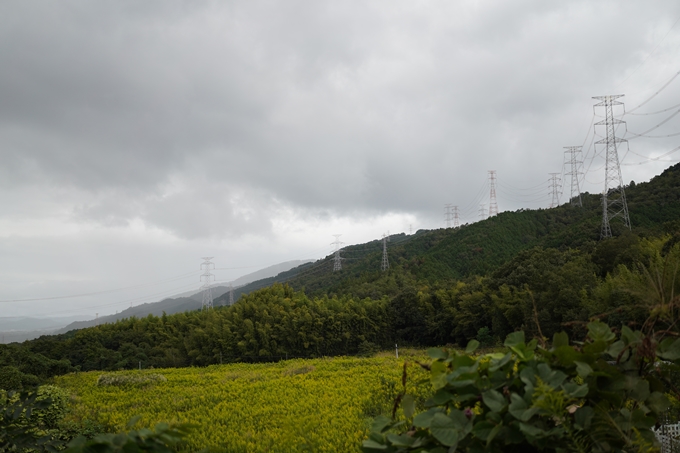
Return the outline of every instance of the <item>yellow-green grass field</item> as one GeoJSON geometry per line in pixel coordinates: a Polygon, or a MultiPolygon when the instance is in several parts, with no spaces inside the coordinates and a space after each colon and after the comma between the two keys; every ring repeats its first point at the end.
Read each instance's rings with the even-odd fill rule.
{"type": "Polygon", "coordinates": [[[161,421],[188,423],[198,425],[187,440],[192,451],[210,447],[211,451],[245,452],[285,452],[289,451],[342,452],[358,451],[373,418],[381,413],[390,414],[395,396],[402,391],[403,364],[407,361],[407,391],[421,401],[426,398],[430,387],[421,383],[428,375],[414,360],[427,361],[423,354],[415,352],[399,359],[385,355],[371,358],[355,358],[343,357],[285,361],[267,364],[241,364],[219,365],[201,368],[160,369],[111,373],[94,372],[71,374],[57,378],[57,385],[68,390],[72,396],[72,407],[68,417],[75,421],[93,420],[114,430],[122,430],[133,416],[142,416],[138,426],[151,427],[161,421]],[[150,379],[146,382],[121,385],[98,385],[98,380],[103,373],[109,381],[118,380],[150,379]],[[166,380],[151,375],[162,375],[166,380]]]}

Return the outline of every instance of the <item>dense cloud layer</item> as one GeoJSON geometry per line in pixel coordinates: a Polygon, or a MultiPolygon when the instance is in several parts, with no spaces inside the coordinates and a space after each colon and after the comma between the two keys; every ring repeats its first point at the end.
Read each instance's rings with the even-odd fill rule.
{"type": "MultiPolygon", "coordinates": [[[[563,172],[563,146],[590,144],[593,95],[624,93],[628,108],[644,101],[680,70],[680,4],[670,0],[651,3],[611,1],[549,2],[542,1],[384,2],[296,2],[70,1],[47,3],[19,0],[0,4],[0,197],[5,208],[0,214],[1,249],[7,252],[23,240],[45,244],[27,258],[15,250],[1,266],[7,276],[11,265],[40,262],[46,271],[42,282],[72,281],[54,270],[65,257],[52,253],[79,236],[94,250],[108,242],[122,245],[104,253],[113,263],[130,259],[120,254],[137,234],[162,250],[176,250],[175,261],[209,248],[244,263],[303,257],[299,248],[313,236],[321,248],[339,226],[352,243],[380,236],[381,230],[406,231],[409,224],[427,228],[441,227],[443,203],[459,204],[465,221],[476,221],[479,203],[487,203],[484,190],[488,169],[498,170],[500,210],[549,206],[548,172],[563,172]]],[[[677,146],[677,138],[633,140],[623,163],[636,163],[677,146]]],[[[653,112],[676,104],[680,95],[680,78],[644,107],[653,112]]],[[[623,166],[624,179],[646,180],[670,163],[623,166]]],[[[585,189],[602,191],[601,158],[586,163],[585,189]]],[[[95,288],[119,274],[115,266],[103,276],[75,266],[69,275],[79,274],[95,288]]],[[[630,130],[640,133],[666,117],[662,116],[625,116],[630,130]]],[[[32,297],[31,287],[0,285],[0,298],[32,297]]],[[[654,133],[662,135],[679,131],[675,118],[654,133]]],[[[172,266],[159,265],[158,276],[170,275],[172,266]]]]}

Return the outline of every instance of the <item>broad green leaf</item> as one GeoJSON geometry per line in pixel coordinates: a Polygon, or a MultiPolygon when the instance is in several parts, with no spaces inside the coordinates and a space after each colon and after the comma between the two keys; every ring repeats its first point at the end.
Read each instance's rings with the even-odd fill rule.
{"type": "Polygon", "coordinates": [[[526,423],[521,422],[520,425],[520,430],[525,434],[530,437],[538,438],[543,437],[546,433],[545,431],[533,425],[526,423]]]}
{"type": "Polygon", "coordinates": [[[383,444],[381,444],[371,439],[367,439],[362,442],[362,446],[365,448],[375,450],[386,450],[387,446],[383,444]]]}
{"type": "Polygon", "coordinates": [[[431,381],[435,389],[437,390],[444,387],[446,384],[446,380],[447,368],[445,363],[441,361],[434,361],[431,365],[431,381]]]}
{"type": "Polygon", "coordinates": [[[455,427],[459,432],[459,440],[461,439],[471,431],[472,427],[472,423],[471,419],[468,419],[464,412],[458,409],[453,408],[448,415],[453,422],[455,427]]]}
{"type": "Polygon", "coordinates": [[[379,416],[375,418],[371,426],[371,431],[373,432],[380,433],[384,431],[391,423],[391,419],[383,415],[379,415],[379,416]]]}
{"type": "Polygon", "coordinates": [[[448,358],[449,355],[448,352],[440,348],[431,348],[427,350],[427,352],[428,356],[433,359],[440,359],[444,360],[448,358]]]}
{"type": "Polygon", "coordinates": [[[476,422],[472,430],[473,434],[482,441],[486,441],[489,435],[495,426],[495,425],[486,421],[481,421],[477,423],[476,422]]]}
{"type": "Polygon", "coordinates": [[[402,398],[402,402],[401,402],[405,417],[408,419],[412,418],[415,412],[415,401],[412,395],[407,394],[402,398]]]}
{"type": "Polygon", "coordinates": [[[588,336],[593,342],[602,341],[607,343],[615,339],[615,334],[611,330],[609,326],[602,322],[597,321],[588,323],[588,336]]]}
{"type": "Polygon", "coordinates": [[[443,409],[438,407],[432,408],[424,412],[417,414],[414,418],[413,425],[419,428],[429,428],[432,420],[437,413],[442,413],[443,409]]]}
{"type": "Polygon", "coordinates": [[[430,430],[435,438],[444,445],[454,448],[457,446],[458,440],[458,432],[452,419],[441,413],[436,413],[433,418],[430,425],[430,430]]]}
{"type": "Polygon", "coordinates": [[[568,336],[566,332],[558,332],[560,333],[555,333],[553,337],[553,348],[557,348],[563,346],[569,346],[569,340],[568,336]]]}
{"type": "Polygon", "coordinates": [[[470,354],[474,352],[479,346],[480,342],[474,339],[473,339],[468,342],[465,351],[466,354],[470,354]]]}
{"type": "Polygon", "coordinates": [[[665,360],[673,361],[677,361],[680,357],[680,338],[675,339],[671,338],[666,338],[659,344],[657,355],[661,358],[665,360]]]}
{"type": "Polygon", "coordinates": [[[585,397],[588,393],[589,389],[588,384],[579,385],[573,382],[569,382],[565,384],[564,383],[563,387],[567,394],[573,398],[581,398],[585,397]]]}
{"type": "Polygon", "coordinates": [[[508,363],[509,363],[512,358],[512,354],[511,353],[507,353],[499,359],[492,359],[490,368],[488,369],[492,372],[494,372],[498,370],[504,366],[508,363]]]}
{"type": "Polygon", "coordinates": [[[489,432],[486,443],[487,447],[489,446],[498,433],[503,427],[503,425],[502,424],[498,424],[489,432]]]}
{"type": "Polygon", "coordinates": [[[491,389],[482,393],[483,402],[494,412],[498,412],[502,411],[505,407],[507,402],[502,394],[495,390],[491,389]]]}
{"type": "Polygon", "coordinates": [[[504,345],[511,348],[516,346],[525,344],[525,336],[523,331],[514,332],[509,334],[506,338],[504,345]]]}
{"type": "Polygon", "coordinates": [[[387,433],[386,437],[392,445],[400,447],[407,447],[411,446],[414,442],[415,438],[405,434],[399,435],[392,433],[387,433]]]}
{"type": "Polygon", "coordinates": [[[588,364],[584,362],[576,361],[574,362],[576,365],[576,370],[579,376],[584,379],[588,377],[593,371],[592,367],[588,364]]]}
{"type": "Polygon", "coordinates": [[[652,392],[646,402],[646,406],[656,413],[659,414],[665,411],[670,407],[670,403],[667,397],[663,393],[659,392],[652,392]]]}
{"type": "Polygon", "coordinates": [[[608,355],[615,359],[618,358],[619,354],[624,350],[626,346],[624,342],[625,341],[619,340],[611,344],[607,350],[606,351],[608,355]]]}
{"type": "Polygon", "coordinates": [[[454,399],[454,395],[443,388],[439,388],[431,398],[433,403],[440,406],[445,405],[454,399]]]}
{"type": "Polygon", "coordinates": [[[585,430],[590,428],[590,424],[592,419],[594,415],[594,411],[592,407],[584,406],[577,409],[574,415],[575,426],[580,429],[584,429],[585,430]]]}
{"type": "Polygon", "coordinates": [[[630,397],[640,402],[645,402],[649,398],[650,394],[650,389],[649,382],[643,379],[639,379],[632,392],[630,397]]]}
{"type": "Polygon", "coordinates": [[[536,407],[530,408],[526,401],[522,397],[517,394],[513,393],[511,396],[511,403],[509,406],[509,413],[519,420],[526,422],[537,413],[540,409],[536,407]]]}

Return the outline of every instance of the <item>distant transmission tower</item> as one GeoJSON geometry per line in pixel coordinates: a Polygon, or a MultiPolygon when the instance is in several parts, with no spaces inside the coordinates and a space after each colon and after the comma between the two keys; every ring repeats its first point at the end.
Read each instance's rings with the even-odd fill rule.
{"type": "Polygon", "coordinates": [[[554,208],[559,206],[559,196],[561,185],[560,177],[558,178],[559,173],[549,173],[551,176],[551,192],[552,198],[550,208],[554,208]]]}
{"type": "Polygon", "coordinates": [[[498,209],[496,197],[496,170],[489,170],[488,172],[489,184],[490,188],[489,203],[489,218],[498,214],[498,209]]]}
{"type": "Polygon", "coordinates": [[[233,285],[234,284],[230,283],[229,288],[229,306],[231,306],[235,303],[234,302],[233,285]]]}
{"type": "Polygon", "coordinates": [[[579,184],[579,175],[583,173],[579,171],[579,165],[584,162],[577,160],[577,154],[581,152],[581,146],[571,146],[563,148],[567,149],[564,154],[569,154],[570,171],[564,175],[571,176],[570,205],[582,207],[582,202],[579,184]]]}
{"type": "Polygon", "coordinates": [[[480,204],[479,210],[479,214],[480,220],[485,220],[486,218],[486,213],[485,204],[480,204]]]}
{"type": "Polygon", "coordinates": [[[445,207],[445,224],[447,229],[451,227],[452,214],[451,209],[452,205],[450,204],[446,204],[445,207]]]}
{"type": "Polygon", "coordinates": [[[334,234],[336,235],[332,235],[337,239],[330,245],[335,245],[334,263],[333,272],[342,270],[342,266],[341,261],[342,259],[340,255],[340,245],[344,244],[342,243],[344,242],[339,241],[339,236],[340,238],[341,234],[334,234]]]}
{"type": "Polygon", "coordinates": [[[201,287],[202,292],[203,290],[202,305],[202,309],[208,309],[213,308],[213,299],[211,289],[211,284],[214,279],[214,275],[210,272],[215,268],[214,265],[210,260],[214,257],[201,257],[205,261],[201,264],[200,268],[203,272],[200,277],[200,281],[205,282],[201,287]]]}
{"type": "Polygon", "coordinates": [[[626,201],[617,149],[617,143],[627,141],[615,136],[615,126],[624,122],[613,117],[613,105],[623,105],[623,103],[615,100],[625,95],[610,95],[608,96],[599,96],[592,98],[602,101],[594,107],[605,107],[605,120],[594,124],[606,126],[606,137],[595,144],[604,144],[606,154],[604,190],[602,196],[602,216],[601,239],[612,237],[610,222],[614,217],[621,217],[626,227],[631,230],[631,225],[626,201]]]}
{"type": "Polygon", "coordinates": [[[460,225],[459,217],[458,206],[454,206],[452,207],[453,223],[453,228],[458,228],[460,225]]]}
{"type": "Polygon", "coordinates": [[[389,232],[387,235],[383,234],[383,252],[381,266],[381,270],[386,272],[389,268],[389,263],[387,251],[387,243],[389,240],[389,232]]]}

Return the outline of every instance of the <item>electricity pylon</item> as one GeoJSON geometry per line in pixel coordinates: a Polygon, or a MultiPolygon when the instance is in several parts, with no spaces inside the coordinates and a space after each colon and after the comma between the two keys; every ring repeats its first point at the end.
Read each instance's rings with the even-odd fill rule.
{"type": "Polygon", "coordinates": [[[234,302],[233,285],[234,284],[230,283],[229,288],[229,306],[231,306],[235,303],[234,302]]]}
{"type": "Polygon", "coordinates": [[[214,279],[214,275],[210,272],[215,268],[214,265],[210,260],[214,257],[201,257],[205,261],[201,264],[200,268],[203,272],[200,277],[200,281],[205,282],[201,287],[202,292],[203,290],[202,301],[202,309],[208,309],[213,308],[213,299],[211,289],[211,284],[214,279]]]}
{"type": "Polygon", "coordinates": [[[485,204],[480,204],[479,207],[479,214],[480,220],[485,220],[486,218],[486,213],[485,204]]]}
{"type": "Polygon", "coordinates": [[[381,271],[387,271],[389,268],[389,263],[387,251],[387,243],[389,240],[389,234],[383,234],[383,250],[381,266],[381,271]]]}
{"type": "Polygon", "coordinates": [[[551,176],[551,194],[552,198],[550,208],[554,208],[559,206],[559,190],[561,187],[560,180],[557,176],[561,173],[549,173],[551,176]]]}
{"type": "Polygon", "coordinates": [[[450,204],[445,204],[445,224],[447,229],[451,227],[452,214],[451,209],[452,205],[450,204]]]}
{"type": "Polygon", "coordinates": [[[616,125],[625,124],[622,120],[615,119],[613,113],[613,106],[624,104],[616,100],[625,95],[609,95],[607,96],[597,96],[593,98],[602,101],[593,107],[605,107],[605,120],[594,124],[606,126],[606,137],[595,143],[605,145],[605,184],[602,196],[602,214],[601,239],[612,237],[612,233],[610,223],[613,218],[620,216],[626,228],[630,230],[631,226],[623,184],[617,149],[617,143],[627,142],[626,140],[615,136],[616,125]]]}
{"type": "Polygon", "coordinates": [[[454,206],[452,207],[453,221],[453,228],[458,228],[460,225],[459,217],[458,206],[454,206]]]}
{"type": "Polygon", "coordinates": [[[337,239],[330,245],[335,245],[334,262],[333,272],[342,270],[342,266],[341,261],[342,259],[340,255],[340,245],[344,244],[342,243],[344,242],[339,241],[339,236],[340,238],[341,234],[334,234],[336,235],[332,235],[337,239]]]}
{"type": "Polygon", "coordinates": [[[578,146],[563,147],[566,149],[565,154],[569,153],[570,171],[564,174],[571,177],[570,204],[574,206],[582,207],[582,202],[579,184],[579,175],[583,173],[579,171],[579,165],[584,162],[577,160],[576,154],[582,152],[582,147],[578,146]]]}
{"type": "Polygon", "coordinates": [[[489,201],[489,218],[498,214],[498,207],[496,197],[496,170],[489,170],[488,173],[490,190],[489,201]]]}

